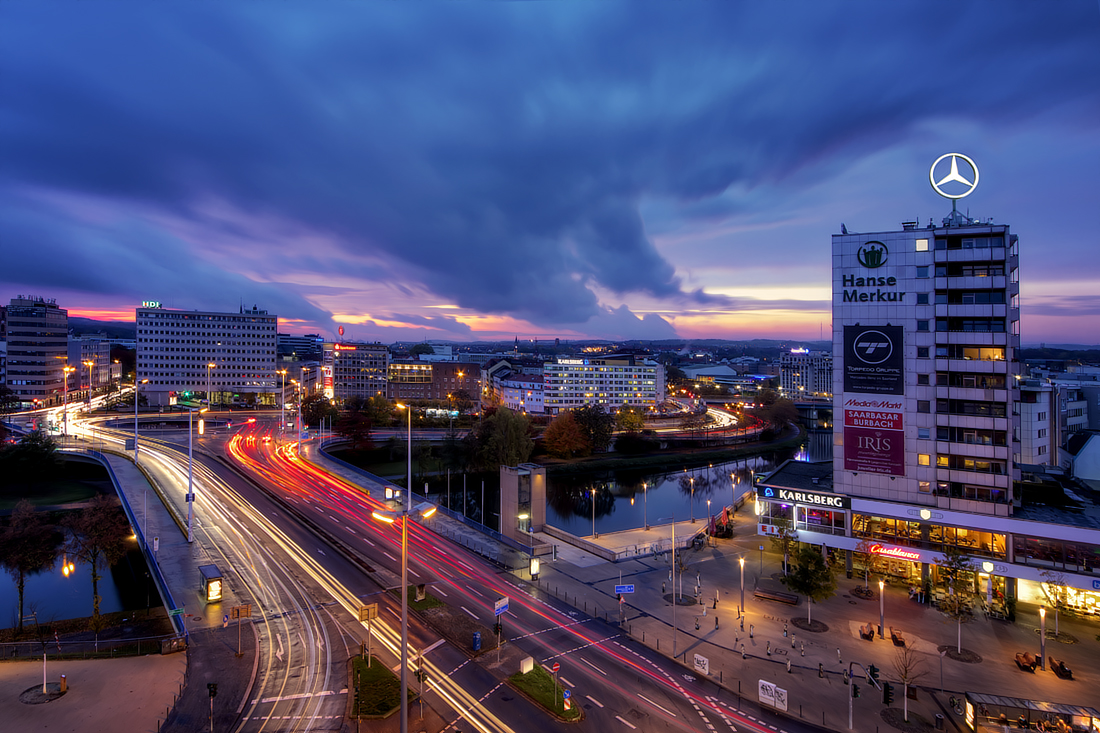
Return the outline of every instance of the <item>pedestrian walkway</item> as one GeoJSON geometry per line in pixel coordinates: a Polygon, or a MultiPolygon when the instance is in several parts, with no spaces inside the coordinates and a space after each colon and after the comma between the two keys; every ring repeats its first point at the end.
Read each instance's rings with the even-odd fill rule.
{"type": "MultiPolygon", "coordinates": [[[[944,716],[947,730],[963,730],[964,722],[948,705],[949,696],[974,691],[1056,702],[1095,705],[1100,676],[1100,655],[1096,654],[1097,625],[1089,620],[1062,619],[1061,630],[1079,640],[1075,644],[1047,641],[1047,654],[1062,659],[1074,672],[1074,681],[1060,679],[1050,671],[1022,672],[1013,661],[1017,651],[1039,654],[1038,608],[1020,603],[1015,624],[982,616],[962,627],[962,648],[978,654],[981,662],[956,661],[940,650],[956,648],[957,624],[932,607],[909,599],[908,588],[888,585],[882,602],[886,639],[863,640],[860,625],[879,626],[880,605],[877,592],[867,601],[851,593],[862,581],[839,576],[836,596],[811,608],[800,596],[795,606],[754,596],[757,586],[782,590],[781,558],[757,532],[754,515],[739,511],[734,521],[734,537],[676,553],[686,569],[676,577],[685,597],[673,606],[670,554],[643,555],[611,564],[583,548],[586,542],[613,551],[672,537],[668,525],[579,539],[571,544],[539,532],[535,539],[559,545],[555,560],[544,556],[537,588],[611,624],[622,620],[622,631],[646,645],[680,661],[696,676],[696,655],[706,660],[710,678],[743,697],[747,711],[757,710],[757,684],[762,679],[788,691],[789,715],[834,730],[848,730],[849,687],[844,676],[851,663],[877,666],[883,679],[895,684],[893,708],[902,708],[901,669],[907,667],[917,697],[909,700],[909,712],[932,724],[937,714],[944,716]],[[828,626],[828,632],[812,633],[797,626],[809,615],[828,626]],[[635,591],[619,602],[614,586],[632,583],[635,591]],[[892,644],[889,629],[893,626],[906,640],[906,648],[892,644]],[[744,557],[744,618],[739,613],[742,589],[740,557],[744,557]]],[[[530,583],[527,556],[454,519],[437,514],[429,526],[492,557],[530,583]]],[[[852,703],[854,730],[888,729],[882,718],[882,693],[865,681],[859,667],[853,667],[861,696],[852,703]]],[[[379,500],[383,489],[344,464],[329,459],[314,446],[303,446],[304,457],[364,488],[379,500]]],[[[677,523],[677,544],[684,529],[677,523]]]]}

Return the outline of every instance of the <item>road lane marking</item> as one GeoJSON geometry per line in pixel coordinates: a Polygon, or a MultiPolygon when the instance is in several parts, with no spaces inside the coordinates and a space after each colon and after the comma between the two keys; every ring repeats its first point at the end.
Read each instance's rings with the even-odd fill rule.
{"type": "Polygon", "coordinates": [[[409,573],[417,577],[420,577],[420,574],[416,572],[413,568],[409,567],[408,570],[409,573]]]}
{"type": "Polygon", "coordinates": [[[673,717],[678,717],[675,713],[656,703],[645,696],[639,693],[637,696],[654,707],[673,717]]]}
{"type": "Polygon", "coordinates": [[[586,698],[598,706],[598,707],[602,708],[606,707],[603,704],[591,696],[586,694],[586,698]]]}
{"type": "Polygon", "coordinates": [[[426,654],[431,651],[443,644],[445,640],[441,638],[431,645],[423,649],[420,653],[422,655],[426,654]]]}
{"type": "Polygon", "coordinates": [[[636,729],[636,726],[630,723],[624,719],[620,716],[616,715],[615,718],[625,725],[632,729],[636,729]]]}
{"type": "Polygon", "coordinates": [[[475,594],[480,597],[485,597],[483,594],[472,588],[467,585],[465,587],[469,590],[475,594]]]}
{"type": "Polygon", "coordinates": [[[433,592],[437,593],[445,597],[449,596],[443,590],[439,588],[433,588],[433,592]]]}
{"type": "Polygon", "coordinates": [[[463,606],[460,606],[460,608],[473,618],[476,620],[480,620],[477,615],[472,612],[463,606]]]}
{"type": "Polygon", "coordinates": [[[595,665],[589,662],[582,657],[578,657],[579,660],[598,672],[602,675],[607,676],[605,672],[601,669],[595,665]]]}
{"type": "Polygon", "coordinates": [[[574,684],[562,676],[559,676],[559,680],[563,685],[571,688],[575,686],[574,684]]]}
{"type": "Polygon", "coordinates": [[[396,558],[385,551],[383,551],[383,554],[393,562],[398,562],[397,558],[396,558]]]}

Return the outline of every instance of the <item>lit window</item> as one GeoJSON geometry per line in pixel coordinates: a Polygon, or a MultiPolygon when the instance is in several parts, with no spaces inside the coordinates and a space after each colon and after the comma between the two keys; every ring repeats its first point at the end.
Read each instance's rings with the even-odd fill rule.
{"type": "Polygon", "coordinates": [[[924,238],[922,239],[916,239],[915,241],[916,251],[928,251],[929,247],[928,239],[924,238]]]}
{"type": "Polygon", "coordinates": [[[918,465],[925,466],[931,466],[930,459],[931,458],[929,454],[918,454],[918,465]]]}

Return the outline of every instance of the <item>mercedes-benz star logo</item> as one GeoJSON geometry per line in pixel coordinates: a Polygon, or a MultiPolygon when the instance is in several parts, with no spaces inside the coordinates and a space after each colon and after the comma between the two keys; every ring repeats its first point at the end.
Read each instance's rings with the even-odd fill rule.
{"type": "MultiPolygon", "coordinates": [[[[979,173],[976,164],[967,156],[957,153],[950,153],[941,156],[934,162],[929,171],[929,180],[934,190],[942,196],[951,199],[959,199],[969,195],[976,188],[979,178],[979,173]],[[936,171],[942,161],[950,158],[950,171],[937,181],[936,171]],[[960,174],[958,162],[961,158],[970,168],[972,172],[972,181],[960,174]],[[966,187],[962,193],[950,193],[942,188],[947,184],[956,183],[966,187]]],[[[949,190],[957,190],[956,186],[949,190]]]]}

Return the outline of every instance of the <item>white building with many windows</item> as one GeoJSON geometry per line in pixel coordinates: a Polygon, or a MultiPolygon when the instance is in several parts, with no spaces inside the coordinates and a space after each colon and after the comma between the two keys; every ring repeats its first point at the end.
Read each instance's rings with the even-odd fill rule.
{"type": "Polygon", "coordinates": [[[545,364],[543,397],[545,413],[552,414],[589,405],[600,405],[610,412],[624,407],[653,408],[665,400],[666,392],[664,368],[662,364],[628,355],[612,356],[597,358],[573,358],[559,357],[556,362],[545,364]]]}
{"type": "Polygon", "coordinates": [[[801,399],[832,399],[833,364],[832,355],[823,351],[812,351],[802,348],[796,348],[780,354],[780,391],[784,397],[797,401],[801,399]]]}
{"type": "Polygon", "coordinates": [[[180,393],[207,393],[208,386],[213,404],[276,404],[280,381],[275,368],[277,317],[259,309],[242,309],[237,313],[164,309],[153,303],[136,309],[137,381],[150,380],[140,388],[152,405],[170,405],[180,393]]]}

